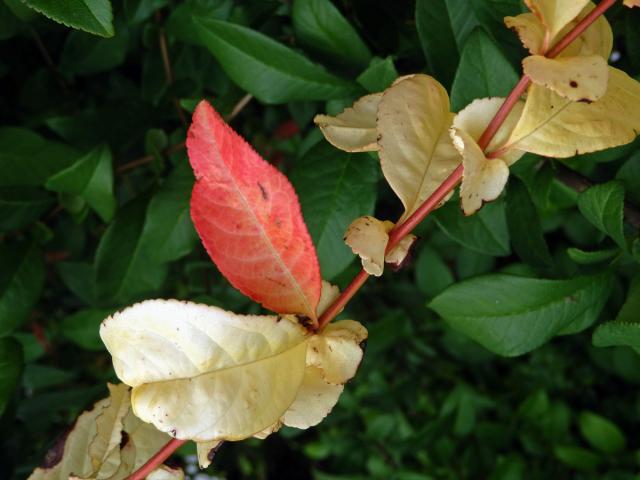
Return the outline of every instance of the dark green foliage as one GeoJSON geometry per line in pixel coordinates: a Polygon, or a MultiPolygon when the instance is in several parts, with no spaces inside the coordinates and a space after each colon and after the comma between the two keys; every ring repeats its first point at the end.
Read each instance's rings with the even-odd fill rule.
{"type": "MultiPolygon", "coordinates": [[[[448,89],[456,112],[478,96],[505,96],[516,81],[524,51],[501,19],[524,11],[521,0],[419,0],[399,3],[380,0],[112,0],[36,1],[0,0],[0,426],[0,479],[24,479],[81,411],[106,393],[105,381],[117,381],[97,331],[102,318],[143,298],[179,298],[218,305],[243,314],[261,311],[221,277],[201,246],[188,214],[193,177],[183,146],[191,108],[203,97],[211,101],[262,155],[285,172],[295,186],[326,277],[343,288],[359,269],[341,238],[348,224],[359,215],[374,213],[381,219],[397,220],[401,204],[381,178],[376,153],[345,154],[325,143],[311,121],[316,113],[337,113],[359,96],[384,89],[400,75],[422,72],[435,76],[448,89]]],[[[526,155],[515,166],[505,193],[474,216],[463,217],[456,195],[419,226],[415,262],[367,283],[341,316],[360,320],[371,331],[365,360],[334,411],[320,426],[303,432],[287,428],[266,440],[224,444],[208,473],[231,479],[399,480],[458,479],[522,480],[575,479],[633,480],[639,468],[640,304],[640,239],[640,141],[629,145],[561,161],[526,155]],[[589,180],[568,182],[567,170],[589,180]]],[[[637,79],[640,74],[639,12],[619,7],[608,13],[620,58],[613,63],[637,79]]]]}

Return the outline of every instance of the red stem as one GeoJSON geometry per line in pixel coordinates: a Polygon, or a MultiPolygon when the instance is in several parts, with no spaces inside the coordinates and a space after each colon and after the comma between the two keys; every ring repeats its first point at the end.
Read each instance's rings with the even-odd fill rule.
{"type": "MultiPolygon", "coordinates": [[[[462,177],[463,169],[461,164],[454,171],[418,209],[404,222],[391,232],[386,251],[392,249],[404,236],[412,231],[429,213],[435,209],[456,186],[462,177]]],[[[527,76],[523,76],[511,92],[492,120],[488,125],[478,141],[479,146],[484,150],[500,127],[517,102],[529,86],[530,80],[527,76]]],[[[339,314],[344,307],[367,280],[369,276],[365,271],[361,270],[336,300],[318,319],[319,328],[323,327],[339,314]]],[[[554,58],[574,40],[603,13],[614,4],[616,0],[604,0],[595,8],[549,51],[547,57],[554,58]]],[[[169,457],[176,450],[186,441],[174,439],[169,442],[142,467],[130,476],[127,480],[142,480],[169,457]]]]}
{"type": "Polygon", "coordinates": [[[131,475],[128,478],[128,480],[143,480],[152,472],[157,468],[172,454],[181,446],[186,442],[186,440],[172,439],[166,444],[152,457],[141,467],[131,475]]]}

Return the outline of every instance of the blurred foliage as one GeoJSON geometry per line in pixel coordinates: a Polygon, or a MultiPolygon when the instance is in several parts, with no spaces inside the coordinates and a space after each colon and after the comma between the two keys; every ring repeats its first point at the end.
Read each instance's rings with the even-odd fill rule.
{"type": "MultiPolygon", "coordinates": [[[[379,218],[397,219],[401,205],[380,179],[375,155],[342,153],[326,145],[311,120],[317,112],[336,113],[363,93],[382,90],[398,75],[422,71],[433,75],[449,89],[456,110],[480,96],[505,95],[516,80],[523,49],[501,19],[524,11],[520,0],[418,0],[412,3],[377,0],[187,0],[115,0],[110,8],[108,0],[74,0],[80,14],[68,18],[57,2],[0,0],[0,373],[0,478],[25,478],[81,410],[106,394],[106,380],[115,380],[110,360],[98,336],[98,325],[109,313],[142,298],[171,297],[219,305],[237,312],[257,312],[259,308],[227,285],[200,245],[189,218],[188,201],[193,180],[183,147],[189,111],[201,97],[209,99],[262,154],[289,175],[298,192],[307,224],[317,246],[324,276],[344,287],[358,269],[341,236],[352,218],[375,212],[379,218]]],[[[208,473],[231,479],[285,478],[327,480],[385,479],[406,480],[481,478],[504,480],[558,478],[632,480],[640,469],[640,407],[639,260],[640,142],[559,162],[528,155],[518,162],[504,198],[485,207],[478,215],[464,219],[454,199],[423,223],[413,265],[369,283],[342,314],[362,321],[371,331],[365,362],[332,414],[318,427],[302,433],[288,428],[266,440],[224,444],[208,473]],[[598,185],[582,193],[586,179],[598,185]]],[[[640,71],[640,11],[619,6],[607,13],[616,38],[612,63],[638,79],[640,71]]],[[[194,446],[181,450],[188,460],[194,446]]]]}

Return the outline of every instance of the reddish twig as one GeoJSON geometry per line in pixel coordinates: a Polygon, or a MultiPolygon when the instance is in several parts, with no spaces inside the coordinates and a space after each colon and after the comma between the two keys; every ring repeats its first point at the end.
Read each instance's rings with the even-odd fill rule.
{"type": "MultiPolygon", "coordinates": [[[[426,217],[456,186],[462,177],[463,168],[461,164],[416,211],[406,221],[391,232],[387,251],[394,247],[397,243],[426,217]]],[[[525,76],[520,80],[486,128],[478,142],[481,148],[485,149],[529,84],[529,79],[525,76]]],[[[365,271],[361,270],[335,301],[320,317],[318,323],[320,329],[336,317],[354,295],[364,284],[369,276],[365,271]]],[[[583,32],[586,28],[615,3],[615,0],[604,0],[573,29],[551,49],[549,55],[556,55],[583,32]]],[[[130,476],[128,480],[141,480],[164,462],[165,459],[185,442],[181,440],[173,440],[167,444],[140,469],[130,476]]]]}
{"type": "MultiPolygon", "coordinates": [[[[399,243],[401,239],[413,230],[430,213],[436,208],[457,185],[462,180],[463,168],[461,164],[450,175],[425,201],[407,220],[392,230],[387,247],[387,252],[399,243]]],[[[480,148],[485,150],[509,114],[526,90],[532,81],[524,74],[503,103],[494,117],[489,123],[478,141],[480,148]]],[[[552,58],[556,56],[574,40],[600,16],[614,4],[616,0],[604,0],[587,15],[550,50],[547,56],[552,58]]],[[[336,316],[367,280],[368,274],[362,269],[332,305],[328,307],[318,320],[318,329],[322,328],[336,316]]]]}
{"type": "Polygon", "coordinates": [[[181,446],[186,442],[186,440],[172,439],[166,444],[152,457],[141,467],[128,477],[128,480],[143,480],[152,472],[157,468],[172,454],[181,446]]]}

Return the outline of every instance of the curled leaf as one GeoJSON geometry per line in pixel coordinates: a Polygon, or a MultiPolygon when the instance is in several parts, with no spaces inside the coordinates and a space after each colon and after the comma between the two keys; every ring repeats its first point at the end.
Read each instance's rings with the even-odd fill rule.
{"type": "Polygon", "coordinates": [[[371,216],[364,216],[356,219],[349,226],[345,234],[345,243],[352,249],[353,253],[360,256],[364,270],[371,275],[377,276],[381,276],[384,270],[385,256],[385,251],[389,238],[388,234],[395,224],[389,221],[383,221],[371,216]]]}
{"type": "MultiPolygon", "coordinates": [[[[153,427],[141,421],[131,413],[129,387],[123,384],[109,385],[110,397],[98,401],[91,410],[83,412],[69,432],[61,437],[47,454],[44,465],[34,470],[28,480],[60,480],[77,479],[123,480],[145,463],[170,438],[153,427]]],[[[156,477],[176,479],[184,478],[181,469],[172,469],[170,477],[156,477]]],[[[164,466],[158,469],[166,470],[164,466]]]]}
{"type": "Polygon", "coordinates": [[[463,177],[460,190],[461,204],[465,215],[471,215],[481,208],[484,202],[495,200],[505,187],[509,174],[509,167],[501,158],[487,159],[478,145],[465,131],[455,128],[451,128],[451,135],[454,145],[463,157],[463,177]]]}
{"type": "Polygon", "coordinates": [[[574,101],[595,101],[599,99],[606,93],[609,73],[607,62],[601,56],[595,55],[551,59],[537,55],[524,58],[523,63],[524,73],[529,76],[534,83],[547,87],[561,96],[574,101]]]}
{"type": "Polygon", "coordinates": [[[385,263],[389,264],[396,269],[402,266],[417,238],[414,234],[408,234],[402,238],[398,244],[386,254],[385,259],[385,263]]]}
{"type": "Polygon", "coordinates": [[[220,447],[224,442],[216,440],[215,441],[201,442],[196,443],[198,462],[200,467],[204,469],[208,467],[213,461],[215,455],[220,447]]]}
{"type": "Polygon", "coordinates": [[[187,147],[190,161],[197,179],[191,197],[191,214],[196,228],[210,256],[227,279],[242,292],[271,310],[282,313],[301,314],[315,320],[321,285],[320,273],[315,250],[301,214],[299,202],[292,186],[285,176],[264,160],[236,133],[232,130],[205,100],[196,107],[187,138],[187,147]]]}
{"type": "MultiPolygon", "coordinates": [[[[564,22],[566,17],[571,16],[579,5],[584,5],[580,13],[568,22],[557,33],[550,35],[546,26],[539,17],[532,13],[524,13],[514,17],[504,17],[506,26],[515,30],[524,46],[534,55],[543,55],[583,19],[595,6],[592,2],[568,2],[574,5],[560,13],[562,18],[558,17],[558,25],[564,22]]],[[[613,35],[609,24],[605,17],[601,16],[587,29],[561,52],[557,57],[569,57],[583,55],[599,55],[607,60],[611,52],[613,41],[613,35]]]]}
{"type": "MultiPolygon", "coordinates": [[[[458,113],[453,122],[453,127],[465,131],[473,140],[477,142],[489,123],[495,116],[505,99],[498,97],[484,98],[475,100],[458,113]]],[[[518,122],[524,107],[524,102],[519,101],[515,105],[488,145],[486,150],[487,154],[500,151],[500,157],[509,165],[514,163],[525,153],[514,148],[505,148],[513,130],[518,122]]]]}
{"type": "Polygon", "coordinates": [[[383,95],[378,108],[379,155],[384,176],[403,203],[405,211],[399,223],[403,222],[424,202],[456,168],[460,162],[460,156],[451,143],[448,133],[454,114],[450,112],[449,98],[445,89],[433,78],[426,75],[418,74],[397,80],[383,95]]]}
{"type": "Polygon", "coordinates": [[[530,88],[522,115],[511,135],[508,144],[518,149],[550,157],[563,158],[622,145],[631,142],[640,131],[640,83],[619,70],[609,66],[609,77],[607,91],[603,97],[592,103],[574,102],[558,95],[549,89],[533,84],[530,88]]]}
{"type": "Polygon", "coordinates": [[[214,307],[170,300],[151,300],[134,305],[105,320],[99,333],[113,358],[114,368],[119,378],[132,387],[132,407],[137,416],[177,438],[203,441],[244,439],[274,424],[292,403],[304,377],[307,331],[292,318],[271,316],[241,316],[214,307]]]}
{"type": "Polygon", "coordinates": [[[320,299],[317,310],[318,317],[337,299],[340,294],[339,288],[324,280],[322,282],[322,289],[320,299]]]}
{"type": "Polygon", "coordinates": [[[562,30],[568,23],[574,19],[589,2],[589,0],[524,0],[528,7],[546,28],[549,37],[552,38],[562,30]]]}
{"type": "Polygon", "coordinates": [[[378,150],[376,122],[377,110],[382,94],[377,93],[362,97],[351,106],[335,117],[324,115],[316,115],[314,122],[321,130],[327,141],[339,149],[349,152],[361,152],[378,150]]]}

